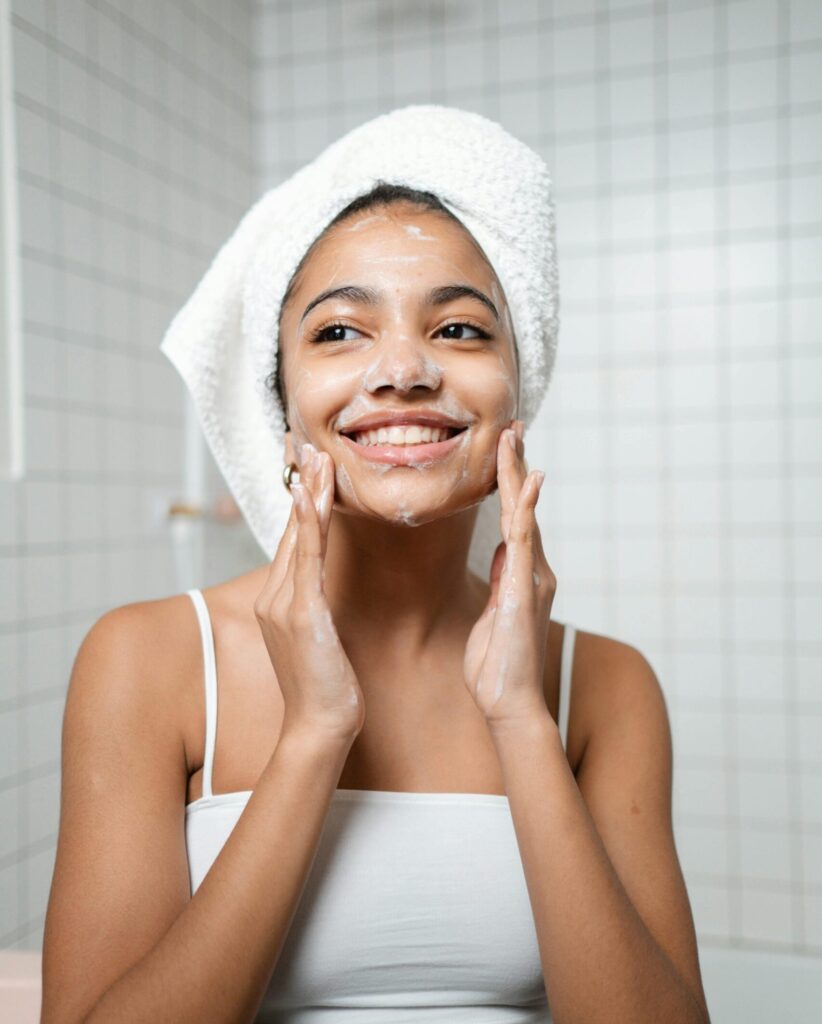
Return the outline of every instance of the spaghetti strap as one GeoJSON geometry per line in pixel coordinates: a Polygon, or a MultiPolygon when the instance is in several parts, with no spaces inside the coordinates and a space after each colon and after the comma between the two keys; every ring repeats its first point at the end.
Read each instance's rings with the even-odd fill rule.
{"type": "Polygon", "coordinates": [[[202,797],[212,797],[212,776],[216,736],[217,700],[216,660],[212,628],[207,605],[200,590],[195,588],[187,591],[193,602],[197,613],[201,633],[204,667],[205,689],[205,718],[206,722],[205,745],[202,785],[202,797]]]}
{"type": "Polygon", "coordinates": [[[572,624],[565,623],[561,656],[559,710],[559,728],[563,749],[567,752],[567,741],[570,707],[572,669],[576,630],[572,624]]]}

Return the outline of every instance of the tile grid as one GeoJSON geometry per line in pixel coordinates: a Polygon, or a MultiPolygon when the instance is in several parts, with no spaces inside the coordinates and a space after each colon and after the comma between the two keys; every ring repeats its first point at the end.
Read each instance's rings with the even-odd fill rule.
{"type": "MultiPolygon", "coordinates": [[[[731,553],[732,536],[731,519],[731,486],[729,475],[722,473],[719,480],[719,519],[718,526],[721,588],[719,658],[722,683],[720,708],[725,751],[725,817],[727,824],[726,869],[725,884],[730,934],[739,934],[741,930],[742,906],[740,883],[738,760],[736,724],[737,707],[735,685],[735,663],[732,637],[734,632],[732,617],[734,583],[731,553]]],[[[718,375],[717,388],[720,408],[730,409],[730,356],[727,346],[729,308],[724,296],[729,294],[730,269],[727,246],[718,246],[716,276],[718,287],[723,290],[723,300],[716,307],[718,375]]],[[[717,200],[719,232],[729,231],[728,188],[731,180],[728,171],[727,130],[717,118],[714,122],[714,190],[717,200]]],[[[725,109],[727,98],[728,61],[726,12],[720,4],[714,7],[713,30],[718,43],[714,57],[713,101],[715,109],[725,109]]],[[[721,462],[729,468],[732,464],[729,430],[724,422],[719,435],[721,462]]]]}
{"type": "MultiPolygon", "coordinates": [[[[798,616],[819,589],[806,568],[803,583],[780,570],[819,535],[819,525],[784,491],[804,479],[802,495],[810,495],[820,468],[806,438],[821,409],[809,386],[796,395],[792,361],[818,351],[808,331],[777,348],[772,336],[796,332],[790,309],[812,310],[816,286],[798,270],[797,255],[818,244],[819,223],[797,220],[795,183],[820,175],[822,152],[795,134],[818,122],[822,96],[798,76],[799,62],[822,52],[822,32],[797,33],[784,4],[762,2],[748,18],[741,2],[603,4],[584,9],[558,1],[538,6],[521,3],[481,7],[482,17],[456,25],[428,18],[430,74],[402,90],[402,102],[449,102],[503,118],[557,168],[559,251],[564,274],[561,408],[545,436],[563,461],[556,488],[554,541],[568,567],[564,600],[585,605],[590,629],[634,637],[659,669],[673,719],[678,769],[705,789],[677,784],[677,823],[703,937],[713,942],[805,950],[822,949],[821,927],[808,925],[809,899],[822,907],[822,887],[809,872],[803,845],[822,833],[822,820],[812,810],[821,772],[802,747],[820,703],[801,664],[818,663],[822,647],[798,616]],[[627,399],[626,383],[642,372],[654,389],[639,404],[627,399]],[[648,501],[617,516],[629,491],[643,485],[648,501]],[[782,381],[781,399],[763,391],[769,364],[782,381]],[[710,398],[686,385],[703,367],[710,398]],[[593,404],[576,405],[576,391],[594,381],[593,404]],[[779,190],[780,212],[752,205],[779,190]],[[454,73],[475,54],[482,76],[454,73]],[[651,208],[651,221],[625,219],[645,201],[651,208]],[[518,56],[496,75],[506,45],[518,56]],[[782,256],[777,277],[767,272],[777,246],[782,256]],[[599,513],[579,515],[581,501],[598,503],[599,513]],[[584,573],[572,568],[587,548],[597,553],[584,562],[584,573]],[[652,332],[648,340],[631,336],[630,324],[652,332]],[[770,438],[760,455],[750,437],[770,438]],[[773,684],[766,687],[764,664],[773,665],[773,684]],[[787,874],[782,849],[789,850],[794,866],[787,874]],[[573,343],[587,322],[585,346],[573,343]],[[771,89],[775,64],[783,85],[771,89]],[[780,31],[768,28],[778,7],[780,31]],[[772,613],[764,611],[778,581],[772,613]]],[[[353,66],[377,46],[401,53],[400,39],[422,31],[420,24],[387,26],[366,24],[336,57],[348,70],[345,93],[323,98],[304,90],[295,106],[260,109],[260,125],[291,125],[319,110],[342,111],[349,125],[388,107],[399,93],[373,95],[353,66]]],[[[324,53],[308,46],[284,57],[294,76],[324,53]]],[[[301,151],[260,168],[262,176],[287,174],[304,159],[301,151]]],[[[330,139],[316,138],[314,153],[330,139]]]]}
{"type": "MultiPolygon", "coordinates": [[[[181,383],[158,349],[161,333],[252,197],[250,3],[235,3],[230,13],[216,0],[152,0],[140,5],[87,0],[68,9],[54,0],[14,0],[11,17],[21,196],[27,478],[18,484],[2,484],[0,557],[15,587],[14,601],[3,601],[0,640],[4,661],[0,694],[0,735],[14,737],[17,746],[3,757],[0,773],[0,814],[9,825],[0,843],[0,945],[22,949],[39,949],[55,848],[59,794],[59,732],[70,668],[80,642],[96,618],[113,606],[175,589],[167,532],[152,521],[151,500],[177,496],[182,448],[181,383]]],[[[244,534],[215,529],[209,548],[212,572],[244,561],[244,534]]]]}
{"type": "MultiPolygon", "coordinates": [[[[793,949],[800,952],[808,943],[805,900],[803,894],[806,890],[803,853],[801,760],[788,757],[786,761],[786,806],[790,823],[791,928],[793,949]]],[[[783,632],[788,641],[785,648],[784,659],[787,698],[783,705],[788,751],[801,751],[798,723],[801,712],[797,698],[796,635],[796,583],[794,573],[794,532],[785,528],[782,540],[784,575],[783,632]]],[[[781,354],[779,370],[781,491],[782,524],[792,524],[795,520],[791,487],[791,442],[793,401],[789,357],[781,354]]],[[[792,175],[786,172],[778,177],[779,222],[786,227],[778,242],[778,290],[783,296],[788,294],[791,280],[792,239],[791,208],[792,175]]],[[[782,1],[778,7],[778,32],[777,81],[779,108],[787,112],[791,110],[790,64],[790,4],[782,1]]],[[[778,331],[780,342],[792,337],[790,304],[783,300],[778,307],[778,331]]],[[[779,151],[791,154],[792,123],[790,116],[781,116],[778,122],[779,151]]]]}
{"type": "MultiPolygon", "coordinates": [[[[47,53],[46,87],[17,90],[17,109],[50,150],[50,170],[21,170],[20,180],[49,203],[50,247],[24,222],[25,285],[35,285],[39,302],[25,305],[27,344],[53,353],[54,388],[27,397],[27,419],[38,465],[29,483],[11,492],[10,532],[0,538],[29,620],[0,623],[0,641],[13,635],[17,685],[0,696],[0,727],[14,719],[19,771],[0,780],[0,800],[16,821],[17,852],[0,853],[0,886],[20,900],[2,920],[14,922],[3,943],[36,946],[50,843],[40,802],[53,800],[58,767],[45,753],[38,708],[60,709],[62,673],[41,675],[43,641],[57,640],[56,661],[69,659],[88,624],[88,608],[74,600],[78,577],[95,565],[107,605],[130,599],[122,581],[133,573],[155,594],[164,569],[156,537],[146,528],[124,528],[122,490],[167,489],[177,468],[146,462],[124,465],[115,426],[126,427],[144,450],[158,420],[172,437],[180,427],[178,396],[148,411],[160,327],[248,204],[253,155],[225,142],[224,120],[197,121],[197,97],[255,125],[257,183],[287,175],[343,130],[399,101],[452,102],[504,119],[553,163],[582,172],[556,174],[560,265],[564,269],[561,413],[546,408],[546,439],[560,436],[556,535],[572,620],[621,637],[643,629],[636,641],[659,666],[672,714],[677,770],[700,784],[678,785],[677,830],[703,939],[812,953],[822,951],[822,881],[811,855],[822,837],[819,797],[822,768],[807,745],[821,702],[810,681],[822,651],[808,624],[820,577],[797,560],[821,531],[807,510],[821,473],[808,433],[821,405],[807,382],[800,395],[794,361],[819,351],[806,320],[819,308],[816,284],[804,268],[819,251],[820,217],[796,212],[822,171],[822,148],[812,143],[822,98],[801,70],[822,51],[822,34],[796,30],[809,7],[763,2],[747,22],[740,1],[579,5],[482,2],[477,20],[450,23],[445,5],[409,22],[394,9],[350,41],[348,18],[367,14],[365,4],[300,3],[326,22],[320,50],[297,46],[294,2],[280,2],[272,59],[242,18],[230,33],[220,4],[179,0],[138,6],[93,0],[82,6],[87,53],[56,0],[17,5],[13,25],[28,54],[47,53]],[[72,505],[81,485],[94,492],[105,533],[84,535],[62,521],[49,536],[32,518],[42,510],[36,487],[51,486],[60,506],[72,505]],[[58,393],[84,350],[93,357],[94,395],[109,396],[119,379],[115,357],[134,370],[130,405],[58,393]],[[740,398],[740,372],[768,358],[776,378],[775,403],[740,398]],[[394,70],[407,39],[428,40],[428,56],[414,94],[394,70]],[[774,184],[776,219],[738,219],[744,190],[774,184]],[[717,398],[682,403],[682,373],[705,363],[717,398]],[[71,251],[75,210],[83,210],[100,257],[95,266],[71,251]],[[743,435],[774,423],[773,458],[739,457],[743,435]],[[715,536],[719,578],[684,572],[683,551],[708,551],[715,536]],[[737,552],[743,540],[782,563],[777,577],[752,573],[737,552]],[[103,323],[73,323],[80,285],[103,297],[103,323]],[[627,232],[618,203],[653,203],[651,233],[627,232]],[[629,487],[646,482],[660,514],[619,513],[629,487]],[[697,202],[701,190],[712,196],[716,219],[684,224],[683,201],[697,202]],[[64,87],[63,68],[85,79],[88,125],[76,119],[75,95],[64,87]],[[626,401],[626,370],[652,379],[654,401],[626,401]],[[778,348],[739,326],[757,324],[748,311],[775,316],[778,348]],[[769,690],[749,688],[757,660],[785,665],[769,690]],[[773,633],[744,624],[773,592],[773,633]],[[168,258],[170,272],[143,281],[144,250],[168,258]],[[375,91],[366,89],[353,72],[377,48],[375,91]],[[768,748],[751,746],[755,711],[769,713],[768,748]],[[553,40],[574,38],[577,64],[563,71],[553,40]],[[685,669],[692,664],[720,667],[715,692],[685,669]],[[90,147],[87,196],[77,188],[76,153],[90,147]],[[686,507],[712,487],[719,503],[717,517],[686,507]],[[650,322],[657,336],[649,352],[625,325],[650,322]],[[642,273],[643,262],[659,279],[638,290],[624,267],[642,273]],[[309,65],[325,84],[316,97],[298,76],[309,65]],[[624,28],[637,31],[636,52],[613,49],[624,28]],[[753,263],[765,249],[776,253],[772,278],[753,263]],[[193,108],[163,102],[179,88],[190,89],[193,108]],[[775,92],[740,93],[769,77],[775,65],[775,92]],[[700,84],[715,76],[704,104],[682,82],[700,84]],[[136,211],[133,191],[146,187],[150,217],[136,211]],[[710,425],[719,456],[695,446],[710,425]],[[591,377],[598,399],[592,408],[578,402],[591,377]],[[123,64],[111,67],[110,39],[125,48],[123,64]],[[694,345],[668,344],[685,323],[694,345]],[[518,49],[514,76],[503,50],[513,39],[518,49]],[[465,56],[482,64],[481,76],[465,77],[465,56]],[[644,56],[640,38],[650,23],[654,49],[644,56]],[[241,70],[254,64],[253,105],[241,70]],[[587,44],[595,55],[593,70],[579,69],[587,44]],[[42,580],[59,581],[53,610],[42,580]],[[166,83],[153,92],[145,60],[166,83]],[[591,238],[575,231],[590,208],[591,238]],[[135,141],[147,124],[157,149],[135,141]],[[649,114],[641,104],[646,81],[654,91],[649,114]],[[596,516],[578,514],[592,499],[601,503],[596,516]],[[593,344],[581,345],[586,322],[593,324],[593,344]],[[641,460],[627,438],[642,435],[641,460]],[[775,33],[757,28],[775,13],[775,33]],[[111,121],[112,101],[119,105],[121,125],[111,121]],[[773,853],[757,855],[752,835],[773,853]],[[592,146],[592,166],[577,156],[592,146]],[[707,133],[716,152],[699,149],[707,133]]],[[[259,24],[272,5],[247,6],[259,24]]]]}

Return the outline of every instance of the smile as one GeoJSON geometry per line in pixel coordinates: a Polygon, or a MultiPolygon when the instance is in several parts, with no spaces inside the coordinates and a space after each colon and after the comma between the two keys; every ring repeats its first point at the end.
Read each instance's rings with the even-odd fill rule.
{"type": "Polygon", "coordinates": [[[369,461],[400,466],[409,465],[445,458],[459,446],[467,432],[467,428],[434,428],[412,425],[399,427],[382,428],[350,434],[340,433],[344,444],[369,461]]]}

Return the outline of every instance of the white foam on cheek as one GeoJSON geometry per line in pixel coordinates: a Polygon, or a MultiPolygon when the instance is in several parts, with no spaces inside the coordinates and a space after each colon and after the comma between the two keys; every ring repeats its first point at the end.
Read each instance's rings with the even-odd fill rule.
{"type": "Polygon", "coordinates": [[[503,382],[508,393],[508,401],[505,408],[500,411],[505,413],[504,419],[508,420],[514,418],[514,414],[516,410],[516,403],[517,391],[514,377],[501,352],[497,350],[496,354],[499,365],[499,373],[494,378],[503,382]]]}
{"type": "Polygon", "coordinates": [[[337,484],[341,492],[358,506],[362,507],[348,473],[344,465],[341,463],[337,465],[336,474],[337,484]]]}
{"type": "Polygon", "coordinates": [[[299,467],[302,467],[302,444],[309,441],[308,431],[301,412],[301,397],[305,391],[313,391],[313,376],[310,370],[301,368],[293,385],[293,393],[289,405],[289,420],[293,435],[293,441],[299,467]]]}

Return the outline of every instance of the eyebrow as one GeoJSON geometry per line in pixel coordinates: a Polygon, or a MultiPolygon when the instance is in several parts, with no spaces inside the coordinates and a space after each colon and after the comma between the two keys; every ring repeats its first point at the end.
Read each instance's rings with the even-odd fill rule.
{"type": "MultiPolygon", "coordinates": [[[[499,314],[493,302],[482,291],[461,282],[432,288],[422,297],[421,305],[435,306],[442,305],[463,297],[471,297],[483,303],[491,312],[498,323],[499,314]]],[[[321,303],[333,297],[342,297],[352,302],[373,306],[379,305],[383,298],[383,293],[373,288],[349,284],[323,291],[308,303],[300,320],[300,324],[312,309],[321,303]]]]}

